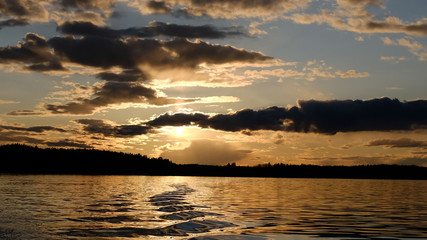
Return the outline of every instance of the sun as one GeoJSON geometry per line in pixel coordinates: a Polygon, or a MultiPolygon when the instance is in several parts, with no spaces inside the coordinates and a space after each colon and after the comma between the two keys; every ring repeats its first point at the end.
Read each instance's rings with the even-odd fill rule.
{"type": "Polygon", "coordinates": [[[180,136],[182,136],[183,135],[184,127],[175,127],[175,135],[180,136]]]}

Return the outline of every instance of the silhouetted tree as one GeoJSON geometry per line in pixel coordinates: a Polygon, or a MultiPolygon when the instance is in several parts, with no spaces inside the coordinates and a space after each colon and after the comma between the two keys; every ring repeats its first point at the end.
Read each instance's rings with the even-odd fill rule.
{"type": "Polygon", "coordinates": [[[0,173],[39,174],[92,174],[139,175],[173,175],[196,176],[224,176],[247,177],[285,177],[292,178],[296,177],[315,178],[360,178],[383,179],[427,179],[427,168],[418,166],[384,165],[338,166],[292,165],[280,163],[274,164],[268,163],[251,167],[245,166],[237,166],[235,162],[222,166],[217,166],[193,164],[179,165],[173,163],[167,159],[160,158],[148,158],[146,155],[88,149],[39,148],[18,144],[0,146],[0,173]]]}

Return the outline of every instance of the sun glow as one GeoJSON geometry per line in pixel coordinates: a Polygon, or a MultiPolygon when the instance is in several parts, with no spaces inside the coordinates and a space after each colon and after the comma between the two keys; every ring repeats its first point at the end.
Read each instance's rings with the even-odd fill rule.
{"type": "Polygon", "coordinates": [[[175,127],[175,135],[180,136],[182,136],[184,131],[184,127],[175,127]]]}

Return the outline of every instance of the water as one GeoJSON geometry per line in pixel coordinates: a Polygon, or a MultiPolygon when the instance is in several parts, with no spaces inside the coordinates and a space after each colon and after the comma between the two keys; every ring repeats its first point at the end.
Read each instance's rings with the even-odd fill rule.
{"type": "Polygon", "coordinates": [[[204,240],[218,239],[223,240],[268,240],[293,239],[302,240],[325,239],[427,239],[427,181],[387,180],[297,179],[239,178],[126,176],[108,176],[0,175],[0,239],[181,239],[204,240]]]}

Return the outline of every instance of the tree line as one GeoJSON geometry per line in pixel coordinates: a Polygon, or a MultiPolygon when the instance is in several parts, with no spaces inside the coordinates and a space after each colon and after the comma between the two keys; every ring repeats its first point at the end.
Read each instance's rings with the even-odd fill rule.
{"type": "Polygon", "coordinates": [[[427,179],[427,168],[413,165],[370,165],[348,166],[324,166],[300,164],[302,165],[278,164],[263,164],[255,166],[237,166],[234,162],[223,166],[218,166],[194,164],[176,164],[167,159],[160,158],[150,158],[145,155],[128,153],[87,149],[41,148],[18,144],[0,145],[0,173],[19,174],[76,174],[99,175],[135,175],[202,176],[247,177],[314,178],[343,178],[366,179],[427,179]]]}

